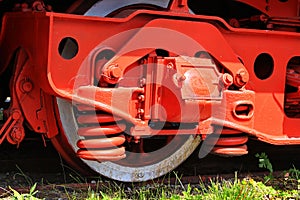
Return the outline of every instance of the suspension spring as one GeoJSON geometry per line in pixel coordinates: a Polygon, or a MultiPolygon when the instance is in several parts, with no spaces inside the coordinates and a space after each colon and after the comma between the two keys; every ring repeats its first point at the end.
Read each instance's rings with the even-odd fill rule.
{"type": "Polygon", "coordinates": [[[215,131],[214,132],[217,137],[216,138],[214,142],[214,148],[212,149],[212,153],[224,156],[239,156],[244,155],[248,153],[246,144],[248,140],[248,136],[242,132],[237,130],[224,127],[215,127],[215,131]]]}
{"type": "Polygon", "coordinates": [[[95,160],[100,162],[107,161],[116,161],[122,159],[126,157],[125,152],[125,147],[122,147],[125,141],[125,137],[123,134],[126,128],[125,122],[124,124],[121,119],[107,113],[96,111],[93,108],[82,105],[76,105],[77,112],[78,134],[81,138],[77,143],[78,150],[77,154],[80,158],[88,160],[95,160]]]}

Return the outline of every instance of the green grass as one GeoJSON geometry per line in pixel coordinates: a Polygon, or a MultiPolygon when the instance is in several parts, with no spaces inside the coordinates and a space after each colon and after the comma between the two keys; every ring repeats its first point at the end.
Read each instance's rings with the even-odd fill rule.
{"type": "Polygon", "coordinates": [[[279,200],[284,199],[289,200],[300,199],[300,190],[294,189],[285,190],[277,189],[271,186],[266,186],[263,182],[252,179],[253,178],[238,179],[236,175],[233,180],[228,180],[220,179],[212,180],[207,183],[200,182],[198,185],[183,185],[179,179],[177,186],[168,186],[157,183],[140,187],[134,186],[128,188],[118,185],[114,186],[112,185],[108,188],[99,188],[96,190],[89,190],[86,199],[89,200],[98,200],[102,199],[106,200],[111,199],[115,200],[126,199],[130,199],[145,200],[149,199],[174,200],[181,200],[185,199],[190,200],[264,200],[279,200]]]}
{"type": "MultiPolygon", "coordinates": [[[[90,188],[75,190],[77,189],[59,185],[53,186],[53,190],[58,190],[60,187],[60,193],[62,198],[71,200],[75,199],[96,200],[119,200],[123,199],[140,200],[158,200],[156,199],[165,200],[233,200],[293,200],[300,199],[300,171],[294,168],[282,173],[282,177],[277,177],[270,181],[266,184],[263,180],[250,178],[239,179],[236,172],[235,178],[227,180],[219,178],[216,178],[207,182],[199,182],[199,184],[192,185],[188,184],[183,184],[177,174],[175,174],[177,180],[175,185],[165,184],[159,183],[154,181],[150,184],[139,185],[133,184],[131,185],[113,182],[114,181],[104,182],[100,180],[94,184],[92,189],[90,188]]],[[[28,193],[22,194],[11,188],[8,189],[8,194],[5,199],[22,200],[37,200],[41,198],[52,199],[46,194],[51,192],[46,189],[44,192],[41,186],[37,191],[37,184],[35,184],[30,188],[28,193]]]]}
{"type": "MultiPolygon", "coordinates": [[[[286,190],[274,189],[274,187],[265,185],[264,183],[250,178],[244,179],[238,179],[237,177],[232,180],[224,180],[220,179],[212,180],[207,183],[201,183],[194,185],[185,185],[179,184],[175,186],[170,186],[157,183],[150,184],[143,186],[137,186],[133,185],[129,187],[122,184],[113,183],[104,187],[99,185],[99,187],[93,190],[89,188],[85,191],[81,190],[81,194],[79,195],[75,193],[64,195],[69,199],[79,199],[94,200],[109,200],[111,199],[116,200],[127,199],[146,200],[150,199],[157,200],[155,199],[168,200],[180,200],[184,199],[191,200],[259,200],[267,199],[265,200],[294,199],[300,199],[300,194],[299,190],[286,190]]],[[[5,199],[26,200],[38,200],[37,196],[36,183],[27,194],[22,194],[11,188],[11,195],[5,199]]]]}

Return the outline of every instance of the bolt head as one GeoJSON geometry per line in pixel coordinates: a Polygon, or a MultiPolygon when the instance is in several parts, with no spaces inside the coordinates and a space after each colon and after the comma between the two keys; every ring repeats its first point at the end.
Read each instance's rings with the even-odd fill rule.
{"type": "Polygon", "coordinates": [[[31,91],[32,91],[33,87],[33,84],[31,82],[27,81],[28,82],[23,83],[22,87],[23,91],[27,93],[31,91]]]}
{"type": "Polygon", "coordinates": [[[119,67],[114,65],[115,66],[111,66],[109,69],[110,73],[108,73],[112,76],[110,77],[116,78],[116,79],[121,77],[122,75],[122,71],[119,67]]]}
{"type": "Polygon", "coordinates": [[[222,80],[224,84],[225,85],[229,86],[229,85],[233,84],[233,78],[230,74],[227,73],[223,74],[222,79],[222,80]]]}

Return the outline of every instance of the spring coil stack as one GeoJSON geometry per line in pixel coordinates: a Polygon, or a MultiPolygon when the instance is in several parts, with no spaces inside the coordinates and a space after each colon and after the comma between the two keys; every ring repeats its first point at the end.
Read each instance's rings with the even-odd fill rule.
{"type": "Polygon", "coordinates": [[[122,122],[120,118],[117,118],[110,114],[102,112],[96,111],[93,108],[82,105],[77,105],[77,112],[78,134],[81,138],[77,143],[78,150],[77,154],[80,158],[88,160],[95,160],[100,162],[105,161],[116,161],[122,159],[126,157],[125,152],[125,147],[122,147],[125,141],[125,137],[123,134],[126,128],[126,124],[122,122]]]}
{"type": "Polygon", "coordinates": [[[214,130],[214,134],[212,135],[212,139],[209,139],[214,143],[214,147],[212,149],[212,153],[220,155],[229,156],[239,156],[244,155],[248,153],[246,144],[248,140],[248,136],[242,132],[237,130],[225,127],[217,126],[216,126],[214,130]]]}

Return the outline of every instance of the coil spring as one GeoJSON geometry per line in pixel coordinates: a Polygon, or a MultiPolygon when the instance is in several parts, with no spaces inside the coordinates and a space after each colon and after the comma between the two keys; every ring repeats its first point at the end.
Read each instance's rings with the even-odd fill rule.
{"type": "Polygon", "coordinates": [[[215,143],[215,145],[213,149],[212,148],[212,153],[225,156],[239,156],[244,155],[248,153],[246,144],[248,140],[248,136],[237,130],[224,127],[215,127],[215,133],[220,136],[219,137],[215,143]]]}
{"type": "Polygon", "coordinates": [[[76,155],[83,159],[90,160],[95,160],[100,162],[107,161],[116,161],[122,159],[126,157],[125,152],[125,147],[120,146],[125,143],[125,137],[122,133],[126,130],[126,124],[122,123],[120,118],[117,118],[110,114],[106,113],[96,113],[92,108],[82,105],[77,105],[78,114],[77,121],[79,125],[78,131],[78,135],[83,138],[77,142],[77,146],[79,149],[76,155]]]}

